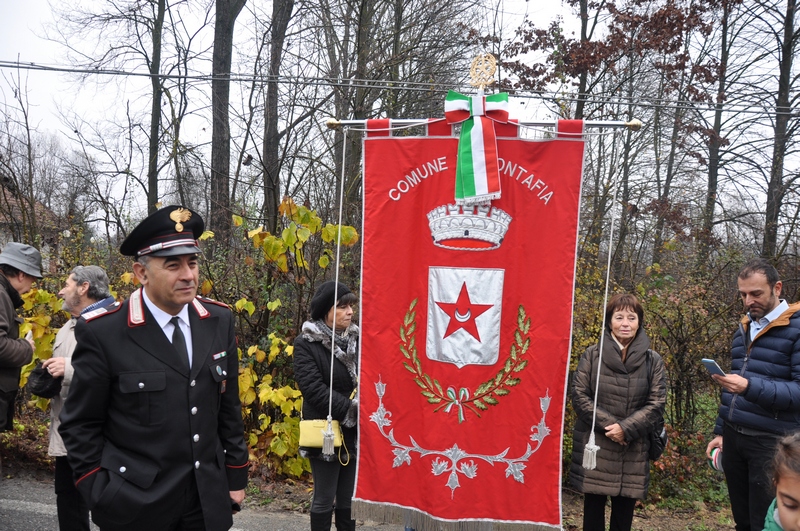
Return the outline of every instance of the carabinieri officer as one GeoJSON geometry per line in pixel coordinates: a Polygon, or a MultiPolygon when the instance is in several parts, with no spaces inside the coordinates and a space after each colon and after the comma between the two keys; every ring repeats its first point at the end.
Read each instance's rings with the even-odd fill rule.
{"type": "Polygon", "coordinates": [[[248,451],[245,445],[238,388],[238,357],[232,314],[226,305],[197,296],[199,239],[205,224],[196,212],[177,206],[168,206],[150,215],[133,230],[120,247],[121,254],[135,257],[134,272],[142,286],[127,301],[83,315],[76,327],[77,345],[73,356],[74,378],[62,412],[60,429],[79,490],[87,500],[94,522],[104,531],[228,530],[232,525],[232,507],[243,500],[248,474],[248,451]]]}

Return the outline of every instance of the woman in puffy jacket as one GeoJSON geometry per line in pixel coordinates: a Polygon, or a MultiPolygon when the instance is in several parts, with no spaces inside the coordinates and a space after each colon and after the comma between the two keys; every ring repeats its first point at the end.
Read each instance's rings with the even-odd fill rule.
{"type": "Polygon", "coordinates": [[[300,448],[300,454],[310,459],[314,487],[310,515],[311,531],[330,531],[335,502],[335,521],[337,531],[355,531],[355,522],[351,517],[351,506],[356,474],[355,456],[357,440],[357,388],[359,327],[352,323],[353,309],[357,297],[343,284],[330,281],[322,284],[311,299],[310,320],[303,324],[301,333],[294,342],[294,375],[303,397],[302,418],[310,420],[327,418],[331,401],[331,418],[340,422],[345,448],[337,448],[333,455],[324,455],[320,448],[300,448]],[[334,345],[333,384],[331,389],[331,363],[332,341],[334,345]]]}
{"type": "Polygon", "coordinates": [[[605,502],[611,497],[611,531],[630,531],[636,500],[646,497],[650,468],[648,453],[650,444],[648,435],[663,415],[666,399],[666,374],[662,358],[650,349],[650,341],[643,328],[644,311],[636,297],[629,294],[617,294],[610,299],[605,310],[602,362],[599,363],[599,345],[590,346],[581,357],[575,374],[572,401],[577,417],[574,429],[570,484],[584,494],[583,531],[605,531],[605,502]],[[583,467],[584,449],[589,439],[593,419],[598,370],[600,374],[596,408],[595,443],[599,448],[596,455],[596,469],[590,470],[583,467]]]}

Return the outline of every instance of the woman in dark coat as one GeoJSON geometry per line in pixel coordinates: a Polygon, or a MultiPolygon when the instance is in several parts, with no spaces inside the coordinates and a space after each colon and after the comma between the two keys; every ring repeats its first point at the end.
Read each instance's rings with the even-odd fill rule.
{"type": "Polygon", "coordinates": [[[331,399],[331,417],[341,425],[345,448],[337,448],[333,456],[324,455],[320,448],[300,448],[300,454],[310,459],[314,487],[310,515],[312,531],[330,531],[335,502],[336,530],[341,531],[355,531],[355,522],[351,517],[351,506],[356,474],[355,456],[357,440],[357,416],[358,326],[352,323],[353,307],[358,298],[343,284],[330,281],[319,286],[312,299],[310,311],[311,319],[303,324],[301,333],[294,342],[294,368],[295,378],[303,397],[303,419],[327,419],[331,399]],[[331,341],[334,337],[333,388],[331,392],[331,341]]]}
{"type": "Polygon", "coordinates": [[[583,453],[591,432],[598,370],[599,348],[597,344],[588,348],[581,358],[574,376],[573,405],[577,415],[574,431],[570,483],[579,491],[584,493],[584,531],[605,531],[605,503],[610,495],[612,504],[610,531],[630,531],[635,503],[646,496],[650,467],[648,453],[650,444],[648,434],[663,415],[666,399],[666,374],[661,356],[649,349],[650,341],[643,329],[643,308],[634,295],[618,294],[612,297],[605,309],[603,350],[595,426],[595,444],[600,447],[596,455],[597,468],[590,470],[583,467],[583,453]]]}

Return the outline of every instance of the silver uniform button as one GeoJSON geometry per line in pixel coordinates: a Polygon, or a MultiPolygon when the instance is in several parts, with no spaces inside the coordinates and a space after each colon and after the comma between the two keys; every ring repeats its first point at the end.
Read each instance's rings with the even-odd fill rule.
{"type": "Polygon", "coordinates": [[[125,466],[121,466],[119,469],[120,474],[121,473],[125,473],[126,472],[126,468],[125,466]]]}
{"type": "Polygon", "coordinates": [[[201,462],[197,461],[194,463],[195,469],[199,469],[200,465],[200,463],[201,462]]]}
{"type": "Polygon", "coordinates": [[[141,390],[142,389],[145,387],[145,384],[142,382],[139,382],[138,386],[141,390]]]}
{"type": "Polygon", "coordinates": [[[196,381],[194,380],[193,379],[190,383],[190,386],[193,387],[196,385],[196,381]]]}
{"type": "Polygon", "coordinates": [[[191,409],[191,413],[192,415],[196,415],[198,410],[197,407],[192,407],[191,409]]]}
{"type": "Polygon", "coordinates": [[[193,441],[196,442],[198,442],[200,438],[199,434],[195,434],[193,437],[193,441]]]}

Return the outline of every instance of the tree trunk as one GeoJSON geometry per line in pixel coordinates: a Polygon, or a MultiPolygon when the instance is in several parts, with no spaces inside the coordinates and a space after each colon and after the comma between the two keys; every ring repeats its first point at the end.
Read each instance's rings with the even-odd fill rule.
{"type": "Polygon", "coordinates": [[[162,90],[160,75],[162,39],[162,33],[166,7],[166,0],[158,0],[156,17],[154,21],[152,36],[153,41],[152,58],[150,70],[152,93],[151,117],[148,158],[148,175],[147,206],[149,214],[155,212],[159,201],[158,182],[158,154],[160,141],[162,90]]]}
{"type": "Polygon", "coordinates": [[[270,232],[275,233],[278,225],[278,208],[281,200],[280,189],[280,174],[281,162],[279,153],[280,147],[279,143],[281,135],[278,130],[278,107],[279,99],[277,77],[280,71],[287,28],[292,15],[295,0],[273,0],[273,6],[270,45],[268,78],[264,116],[265,126],[265,131],[263,143],[263,158],[264,170],[263,174],[265,195],[264,214],[266,226],[270,232]]]}
{"type": "MultiPolygon", "coordinates": [[[[588,79],[588,69],[584,68],[579,75],[579,79],[576,108],[574,119],[581,120],[584,118],[584,108],[587,96],[586,92],[588,79]]],[[[588,26],[589,22],[588,9],[588,0],[580,0],[580,8],[581,30],[580,42],[583,45],[588,42],[588,26]]]]}
{"type": "Polygon", "coordinates": [[[226,247],[230,239],[231,227],[231,216],[229,190],[230,152],[229,96],[230,88],[230,74],[232,59],[233,28],[237,17],[247,0],[216,0],[216,7],[213,56],[212,61],[212,121],[211,180],[210,229],[214,231],[217,246],[226,247]]]}
{"type": "Polygon", "coordinates": [[[718,68],[718,85],[713,126],[709,139],[709,150],[708,171],[705,206],[703,212],[702,232],[699,236],[698,269],[702,269],[706,263],[710,252],[718,187],[718,180],[720,165],[720,149],[723,141],[722,132],[723,105],[725,100],[727,77],[727,67],[729,55],[728,44],[728,38],[730,5],[727,0],[722,3],[723,12],[721,22],[721,47],[720,62],[718,68]]]}
{"type": "Polygon", "coordinates": [[[784,161],[788,140],[787,130],[791,113],[790,96],[794,41],[794,14],[796,6],[796,0],[787,0],[779,64],[780,72],[774,131],[773,153],[770,174],[770,179],[767,191],[767,200],[764,238],[762,248],[762,257],[772,259],[776,258],[778,225],[782,204],[786,191],[783,180],[784,161]]]}

